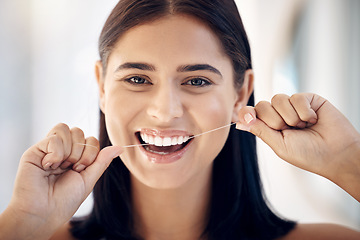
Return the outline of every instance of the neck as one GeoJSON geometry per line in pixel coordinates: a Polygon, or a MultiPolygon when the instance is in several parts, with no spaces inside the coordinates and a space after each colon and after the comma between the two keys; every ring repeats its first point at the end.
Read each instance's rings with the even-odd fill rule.
{"type": "Polygon", "coordinates": [[[131,176],[132,188],[132,194],[134,213],[135,231],[143,238],[147,240],[161,240],[159,239],[176,240],[199,239],[203,232],[207,224],[211,187],[211,175],[212,167],[208,167],[210,168],[181,186],[173,189],[155,189],[147,186],[138,181],[135,177],[131,176]]]}

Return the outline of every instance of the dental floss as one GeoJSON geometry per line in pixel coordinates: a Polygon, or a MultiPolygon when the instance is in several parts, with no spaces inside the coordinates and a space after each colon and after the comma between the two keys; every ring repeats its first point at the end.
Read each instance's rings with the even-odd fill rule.
{"type": "MultiPolygon", "coordinates": [[[[205,134],[213,132],[230,126],[236,124],[236,122],[233,122],[235,123],[231,123],[217,128],[198,134],[190,137],[188,138],[190,139],[201,136],[205,134]]],[[[134,144],[136,145],[131,145],[121,146],[124,148],[129,148],[139,146],[146,146],[151,144],[134,144]]],[[[93,147],[97,149],[99,148],[97,147],[92,145],[80,143],[76,143],[76,144],[80,145],[93,147]]]]}
{"type": "Polygon", "coordinates": [[[197,135],[195,135],[189,138],[190,139],[201,136],[202,135],[216,131],[227,127],[233,125],[237,123],[235,122],[233,123],[232,123],[225,125],[224,126],[213,129],[199,134],[197,135]]]}

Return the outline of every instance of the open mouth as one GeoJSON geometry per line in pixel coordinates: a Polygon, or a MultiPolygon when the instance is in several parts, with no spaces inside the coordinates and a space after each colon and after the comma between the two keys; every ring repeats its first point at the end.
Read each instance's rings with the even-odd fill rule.
{"type": "Polygon", "coordinates": [[[192,136],[174,136],[170,137],[156,136],[151,134],[140,132],[136,132],[135,134],[139,140],[140,144],[146,144],[148,145],[143,145],[143,148],[147,151],[151,153],[162,155],[166,155],[174,153],[180,151],[186,147],[192,140],[192,136]]]}

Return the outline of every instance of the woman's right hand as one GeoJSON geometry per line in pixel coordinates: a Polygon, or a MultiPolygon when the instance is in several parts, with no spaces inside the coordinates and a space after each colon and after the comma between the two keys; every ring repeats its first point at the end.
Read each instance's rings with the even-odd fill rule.
{"type": "Polygon", "coordinates": [[[23,155],[20,161],[13,194],[12,198],[8,207],[0,216],[0,239],[47,239],[62,225],[70,219],[82,203],[91,192],[95,184],[105,170],[114,158],[120,155],[122,148],[113,146],[105,148],[99,152],[99,142],[95,137],[85,138],[83,132],[77,128],[70,129],[66,124],[58,124],[49,133],[46,138],[28,149],[23,155]]]}

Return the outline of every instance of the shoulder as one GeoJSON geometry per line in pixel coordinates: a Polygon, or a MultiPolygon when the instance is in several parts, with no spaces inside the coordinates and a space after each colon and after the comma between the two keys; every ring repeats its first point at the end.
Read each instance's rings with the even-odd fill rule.
{"type": "Polygon", "coordinates": [[[356,240],[360,239],[360,232],[354,230],[340,225],[334,224],[297,224],[295,228],[286,235],[278,240],[300,240],[304,239],[321,240],[340,240],[345,239],[352,240],[356,240]]]}
{"type": "Polygon", "coordinates": [[[69,222],[65,224],[60,228],[57,231],[50,239],[51,240],[77,240],[71,235],[70,230],[70,224],[69,222]]]}

